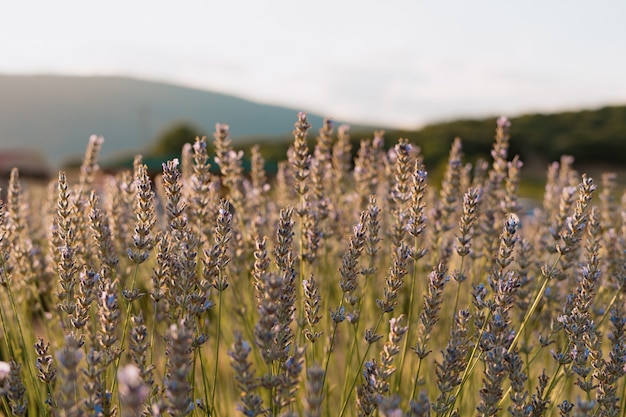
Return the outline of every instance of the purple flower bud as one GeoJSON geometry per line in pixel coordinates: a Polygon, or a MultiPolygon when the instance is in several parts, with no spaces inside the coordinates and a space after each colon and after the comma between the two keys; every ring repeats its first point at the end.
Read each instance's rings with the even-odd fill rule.
{"type": "Polygon", "coordinates": [[[509,120],[506,116],[500,116],[497,120],[497,127],[501,129],[506,129],[510,128],[511,124],[509,120]]]}

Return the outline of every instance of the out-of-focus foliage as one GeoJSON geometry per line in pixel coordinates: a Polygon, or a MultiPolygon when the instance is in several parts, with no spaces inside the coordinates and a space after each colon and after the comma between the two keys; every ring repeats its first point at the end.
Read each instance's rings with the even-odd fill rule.
{"type": "MultiPolygon", "coordinates": [[[[546,114],[533,114],[512,118],[511,136],[516,139],[511,142],[511,153],[520,155],[523,161],[539,157],[550,161],[559,159],[560,155],[567,154],[574,156],[577,162],[584,164],[595,163],[611,163],[622,164],[626,163],[626,105],[592,110],[546,114]]],[[[454,137],[458,136],[462,138],[465,155],[483,154],[488,151],[493,137],[493,117],[481,120],[461,120],[434,124],[415,131],[390,131],[386,134],[393,143],[398,137],[406,137],[421,145],[425,154],[431,159],[444,157],[454,137]]]]}
{"type": "Polygon", "coordinates": [[[206,136],[206,133],[203,132],[197,127],[188,122],[180,122],[172,125],[157,136],[151,153],[156,156],[165,155],[169,155],[179,153],[185,143],[193,143],[196,137],[206,136]]]}
{"type": "MultiPolygon", "coordinates": [[[[532,114],[512,118],[511,141],[511,154],[518,154],[525,162],[536,161],[543,163],[558,160],[562,154],[573,155],[578,164],[626,164],[626,106],[615,106],[592,110],[546,114],[532,114]]],[[[419,145],[427,167],[434,169],[443,163],[447,157],[453,139],[459,136],[462,140],[464,154],[469,161],[489,153],[494,135],[494,117],[478,120],[459,120],[432,124],[416,130],[386,130],[385,135],[385,144],[388,149],[401,138],[407,138],[411,142],[419,145]]],[[[293,139],[287,136],[273,139],[260,140],[262,153],[268,160],[277,159],[284,154],[293,139]]],[[[373,131],[357,131],[352,133],[352,153],[356,153],[361,139],[373,137],[373,131]]],[[[310,139],[312,145],[314,134],[310,139]]]]}
{"type": "MultiPolygon", "coordinates": [[[[542,167],[548,162],[558,160],[562,154],[573,155],[578,164],[626,164],[626,106],[614,106],[599,109],[549,114],[532,114],[512,118],[511,139],[511,155],[517,154],[527,164],[533,162],[542,167]]],[[[432,124],[416,130],[387,130],[384,136],[386,148],[391,148],[402,137],[420,146],[424,161],[433,177],[437,177],[444,166],[452,142],[455,137],[461,137],[463,145],[463,152],[467,161],[472,162],[479,156],[489,155],[494,135],[494,117],[477,120],[458,120],[432,124]]],[[[183,143],[193,143],[196,136],[209,136],[208,145],[212,147],[212,136],[185,121],[172,126],[157,136],[147,158],[164,159],[179,156],[183,143]]],[[[294,139],[290,135],[273,137],[259,136],[233,139],[235,147],[244,151],[244,168],[249,166],[250,147],[257,143],[267,164],[266,169],[270,175],[276,173],[276,163],[283,158],[294,139]]],[[[361,139],[373,138],[373,131],[359,130],[351,132],[352,154],[356,155],[361,139]]],[[[318,126],[313,126],[309,140],[310,148],[314,146],[318,126]]],[[[160,162],[149,166],[160,170],[160,162]]],[[[132,159],[128,159],[127,165],[132,164],[132,159]]]]}

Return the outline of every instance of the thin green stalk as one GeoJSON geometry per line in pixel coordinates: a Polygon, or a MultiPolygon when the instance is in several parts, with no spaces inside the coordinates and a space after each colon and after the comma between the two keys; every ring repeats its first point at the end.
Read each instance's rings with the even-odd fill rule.
{"type": "Polygon", "coordinates": [[[11,411],[11,408],[9,404],[8,405],[8,400],[6,395],[4,395],[0,398],[2,398],[2,402],[5,410],[7,412],[6,416],[7,414],[8,416],[11,411]]]}
{"type": "Polygon", "coordinates": [[[27,348],[33,345],[32,343],[26,341],[19,316],[10,285],[6,284],[6,288],[13,313],[14,314],[21,340],[24,351],[24,361],[33,385],[35,390],[36,397],[38,400],[36,405],[38,410],[41,406],[41,393],[39,387],[39,381],[31,367],[35,362],[31,356],[31,349],[27,348]]]}
{"type": "MultiPolygon", "coordinates": [[[[190,380],[191,378],[190,390],[189,395],[191,399],[195,398],[194,394],[196,390],[195,388],[196,382],[196,365],[197,355],[199,348],[195,348],[193,352],[192,364],[191,369],[191,375],[190,380]]],[[[196,414],[197,408],[198,407],[194,407],[193,415],[194,414],[196,414]]]]}
{"type": "Polygon", "coordinates": [[[202,372],[203,389],[205,400],[206,405],[208,408],[209,392],[208,383],[208,379],[206,373],[206,369],[204,363],[203,355],[202,353],[202,349],[198,349],[198,355],[202,372]]]}
{"type": "MultiPolygon", "coordinates": [[[[563,364],[559,364],[552,380],[551,384],[546,392],[549,394],[554,387],[556,379],[559,375],[559,372],[563,364]]],[[[509,386],[498,403],[498,407],[502,407],[508,396],[512,388],[509,386]]],[[[530,372],[529,364],[527,364],[527,376],[528,376],[527,380],[530,381],[530,377],[529,370],[530,372]]],[[[564,370],[565,377],[571,370],[564,370]]],[[[532,362],[537,356],[536,354],[531,360],[532,362]]],[[[529,393],[531,388],[529,383],[529,393]]],[[[571,365],[569,368],[571,369],[571,365]]],[[[528,355],[527,360],[528,362],[528,355]]]]}
{"type": "MultiPolygon", "coordinates": [[[[556,370],[549,386],[547,390],[545,391],[544,398],[550,398],[551,393],[552,391],[555,387],[557,382],[560,378],[559,379],[559,374],[563,366],[560,362],[556,370]]],[[[547,415],[551,415],[551,411],[555,403],[555,401],[550,401],[550,403],[548,406],[547,411],[547,415]]]]}
{"type": "MultiPolygon", "coordinates": [[[[278,414],[279,409],[278,406],[274,400],[275,397],[276,387],[272,387],[270,391],[269,392],[269,398],[271,414],[270,415],[271,417],[279,415],[278,414]]],[[[278,374],[278,370],[275,363],[272,363],[272,365],[270,371],[270,376],[273,377],[273,376],[278,374]]]]}
{"type": "MultiPolygon", "coordinates": [[[[208,384],[208,377],[206,373],[206,369],[204,365],[204,361],[202,351],[200,347],[196,349],[194,356],[194,372],[195,370],[195,366],[196,354],[200,362],[202,377],[203,389],[205,404],[208,408],[209,393],[208,384]]],[[[202,321],[200,317],[198,317],[196,323],[196,334],[203,334],[202,321]]],[[[192,380],[195,386],[195,376],[192,380]]]]}
{"type": "MultiPolygon", "coordinates": [[[[535,296],[533,303],[530,308],[527,312],[523,320],[519,330],[516,335],[513,341],[509,347],[506,353],[511,353],[515,347],[515,346],[518,341],[521,334],[524,333],[527,323],[537,307],[546,289],[549,282],[549,277],[544,275],[544,279],[542,284],[539,290],[535,296]]],[[[560,363],[549,388],[547,392],[549,394],[552,389],[559,372],[562,365],[560,363]]],[[[535,354],[530,361],[531,363],[539,355],[540,348],[535,354]]],[[[560,254],[559,256],[553,265],[552,270],[554,268],[561,258],[560,254]]],[[[507,393],[511,391],[509,387],[499,404],[501,404],[507,393]]],[[[530,363],[527,363],[527,369],[529,369],[530,363]]]]}
{"type": "MultiPolygon", "coordinates": [[[[351,365],[353,360],[354,354],[356,350],[358,338],[358,327],[359,321],[356,326],[353,327],[354,332],[350,349],[350,354],[349,352],[348,358],[346,362],[346,371],[344,377],[343,387],[341,400],[343,401],[345,398],[345,390],[348,384],[349,372],[347,372],[351,365]]],[[[357,352],[357,357],[360,356],[357,352]]]]}
{"type": "MultiPolygon", "coordinates": [[[[4,312],[2,308],[0,308],[0,316],[2,327],[4,330],[2,337],[5,341],[7,352],[12,357],[16,358],[13,348],[10,344],[7,335],[9,327],[8,327],[5,319],[4,312]]],[[[10,280],[7,274],[7,267],[6,262],[4,256],[0,256],[0,258],[2,265],[2,269],[4,277],[3,278],[3,285],[7,290],[7,294],[9,291],[9,286],[10,280]]]]}
{"type": "MultiPolygon", "coordinates": [[[[251,323],[254,323],[254,317],[252,313],[248,317],[242,317],[242,323],[244,327],[244,333],[248,339],[248,340],[253,341],[255,340],[254,329],[251,323]]],[[[227,288],[232,289],[236,300],[242,300],[244,299],[242,294],[239,290],[237,285],[231,285],[227,288]]],[[[255,305],[254,293],[255,289],[252,287],[245,293],[249,295],[248,305],[255,305]]],[[[255,357],[257,362],[262,362],[262,357],[258,349],[252,349],[252,353],[253,353],[255,357]]],[[[244,313],[248,313],[248,309],[246,309],[244,313]]],[[[252,312],[254,311],[251,308],[250,310],[252,312]]],[[[248,281],[249,283],[252,281],[248,281]]]]}
{"type": "Polygon", "coordinates": [[[52,385],[48,383],[45,384],[46,388],[46,399],[50,399],[50,403],[47,407],[43,406],[45,414],[45,416],[56,415],[50,411],[57,408],[57,405],[53,395],[54,391],[52,385]]]}
{"type": "MultiPolygon", "coordinates": [[[[506,353],[510,353],[515,347],[520,337],[523,333],[531,318],[539,304],[548,285],[550,277],[544,275],[544,279],[542,284],[534,299],[532,304],[530,308],[525,315],[520,327],[508,349],[506,353]]],[[[549,273],[554,270],[554,269],[561,258],[561,254],[554,263],[549,273]]]]}
{"type": "MultiPolygon", "coordinates": [[[[527,388],[529,393],[530,392],[532,391],[532,387],[530,375],[530,370],[529,351],[527,350],[525,351],[526,365],[526,372],[528,388],[527,388]]],[[[541,349],[540,347],[539,351],[541,349]]]]}
{"type": "Polygon", "coordinates": [[[150,338],[150,363],[154,363],[154,353],[155,345],[154,341],[155,337],[155,331],[157,324],[158,302],[154,301],[153,317],[151,333],[150,338]]]}
{"type": "Polygon", "coordinates": [[[491,317],[492,312],[490,308],[489,311],[485,319],[482,327],[467,362],[469,364],[465,368],[462,376],[461,381],[454,395],[454,400],[451,405],[449,411],[446,415],[451,416],[454,409],[455,404],[465,384],[469,378],[480,359],[481,355],[480,353],[476,358],[475,356],[479,346],[480,342],[485,331],[488,323],[491,317]]]}
{"type": "Polygon", "coordinates": [[[302,287],[302,283],[305,278],[304,240],[304,217],[305,198],[304,194],[300,194],[300,205],[299,216],[300,220],[299,235],[299,255],[298,253],[299,261],[299,279],[297,285],[298,300],[300,301],[300,305],[297,322],[296,324],[298,328],[299,337],[298,343],[303,346],[304,339],[303,341],[304,333],[301,331],[304,326],[304,291],[302,287]]]}
{"type": "Polygon", "coordinates": [[[600,327],[603,322],[609,314],[612,308],[620,294],[623,287],[623,283],[622,285],[621,283],[619,287],[613,296],[607,307],[606,307],[604,312],[596,327],[600,327]]]}
{"type": "MultiPolygon", "coordinates": [[[[120,348],[124,349],[123,348],[130,321],[130,314],[132,305],[132,301],[128,301],[127,304],[126,314],[123,332],[120,344],[120,348]]],[[[137,275],[138,273],[139,263],[135,263],[135,266],[131,283],[131,291],[135,288],[137,275]]],[[[117,375],[118,370],[121,359],[121,355],[118,356],[115,362],[115,370],[114,375],[117,375]]],[[[113,378],[111,389],[111,394],[113,393],[116,387],[117,383],[117,378],[113,378]]]]}
{"type": "Polygon", "coordinates": [[[422,358],[418,358],[418,365],[415,378],[413,384],[412,392],[411,395],[410,400],[414,400],[417,391],[417,387],[419,383],[419,376],[421,369],[422,362],[422,358]]]}
{"type": "MultiPolygon", "coordinates": [[[[529,352],[527,351],[524,353],[525,357],[525,370],[527,378],[526,383],[527,381],[527,388],[528,392],[532,392],[532,381],[530,377],[530,367],[531,363],[535,360],[542,348],[542,346],[540,346],[531,359],[529,356],[529,352]]],[[[511,391],[513,387],[509,386],[502,396],[502,398],[498,404],[499,407],[501,407],[505,399],[511,391]]],[[[548,340],[553,333],[551,332],[548,337],[548,340]]]]}
{"type": "MultiPolygon", "coordinates": [[[[107,372],[108,366],[104,366],[101,374],[102,382],[101,386],[106,388],[107,384],[107,372]]],[[[102,405],[104,409],[104,413],[108,413],[110,411],[107,406],[108,402],[107,401],[106,403],[104,399],[102,399],[102,405]]],[[[110,413],[108,414],[104,414],[106,415],[110,415],[110,413]]],[[[103,397],[105,397],[104,394],[103,397]]],[[[116,379],[118,378],[113,378],[116,379]]],[[[111,393],[113,392],[112,390],[111,393]]]]}
{"type": "MultiPolygon", "coordinates": [[[[332,353],[335,339],[338,325],[340,323],[333,322],[334,324],[333,331],[330,342],[330,346],[329,346],[324,367],[324,373],[322,381],[322,391],[324,387],[327,375],[329,363],[330,363],[330,357],[332,353]]],[[[343,303],[344,301],[343,294],[338,309],[339,312],[343,307],[343,303]]]]}
{"type": "MultiPolygon", "coordinates": [[[[215,366],[213,378],[213,382],[211,398],[211,415],[215,416],[217,413],[215,405],[215,397],[217,385],[217,380],[219,364],[219,357],[221,333],[222,300],[222,291],[218,291],[218,301],[219,305],[218,308],[217,327],[216,331],[215,360],[215,366]]],[[[221,279],[221,271],[220,273],[220,281],[221,279]]]]}
{"type": "Polygon", "coordinates": [[[0,308],[0,321],[4,330],[2,337],[6,345],[7,354],[11,357],[15,357],[15,353],[12,346],[9,342],[10,341],[8,336],[9,332],[9,328],[5,319],[4,310],[3,308],[0,308]]]}
{"type": "MultiPolygon", "coordinates": [[[[454,325],[456,317],[458,311],[458,307],[460,296],[460,289],[462,281],[457,281],[457,289],[455,297],[455,301],[454,308],[452,312],[452,322],[451,320],[452,325],[454,325]]],[[[464,263],[466,256],[462,256],[460,265],[459,270],[459,276],[463,278],[464,263]]]]}
{"type": "MultiPolygon", "coordinates": [[[[359,320],[354,328],[354,336],[352,340],[349,357],[347,364],[350,365],[355,351],[356,351],[358,357],[360,357],[358,346],[358,332],[362,319],[359,320]]],[[[367,292],[367,285],[369,281],[367,278],[371,275],[364,275],[364,281],[361,296],[358,301],[358,309],[359,315],[362,310],[363,301],[365,296],[367,292]]],[[[349,372],[346,372],[345,375],[343,385],[344,388],[342,394],[342,404],[345,397],[345,390],[348,384],[349,372]]],[[[370,257],[368,264],[368,271],[372,270],[374,263],[374,257],[370,257]]]]}
{"type": "MultiPolygon", "coordinates": [[[[408,326],[400,358],[400,363],[396,380],[396,391],[401,386],[403,371],[408,348],[410,342],[411,330],[414,326],[411,326],[413,315],[413,307],[415,295],[415,289],[417,278],[417,259],[413,258],[413,270],[411,276],[411,284],[409,297],[408,316],[408,326]]],[[[414,254],[419,250],[417,241],[417,237],[414,237],[414,254]]]]}
{"type": "MultiPolygon", "coordinates": [[[[528,377],[527,380],[529,393],[530,392],[532,391],[532,382],[530,376],[530,366],[536,359],[539,355],[544,346],[540,346],[534,353],[532,357],[529,358],[529,357],[528,353],[525,354],[526,358],[526,373],[528,377]]],[[[510,386],[504,394],[503,398],[506,397],[511,390],[510,386]]],[[[547,337],[547,339],[551,339],[550,338],[554,333],[552,330],[547,337]]]]}
{"type": "MultiPolygon", "coordinates": [[[[351,384],[350,383],[350,388],[344,402],[343,402],[339,416],[339,417],[343,417],[345,412],[352,393],[355,387],[357,382],[360,375],[360,371],[364,364],[367,356],[372,344],[368,343],[367,348],[361,360],[354,378],[351,384]]],[[[373,333],[376,333],[381,322],[384,314],[382,311],[373,330],[373,333]]]]}

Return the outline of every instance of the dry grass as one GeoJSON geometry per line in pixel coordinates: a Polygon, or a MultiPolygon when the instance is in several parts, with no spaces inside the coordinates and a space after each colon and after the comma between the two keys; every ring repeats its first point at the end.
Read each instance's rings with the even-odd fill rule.
{"type": "Polygon", "coordinates": [[[297,115],[294,144],[275,179],[268,183],[260,153],[253,149],[251,174],[244,176],[241,153],[233,149],[225,124],[216,126],[214,157],[207,154],[204,137],[184,149],[182,160],[164,163],[162,174],[153,185],[139,156],[132,171],[105,178],[98,173],[97,156],[103,140],[92,136],[77,182],[70,183],[62,171],[45,196],[22,188],[17,170],[13,171],[5,200],[0,207],[0,384],[1,412],[7,415],[76,416],[196,415],[339,416],[619,416],[624,408],[626,352],[624,282],[626,278],[626,202],[614,176],[602,175],[599,185],[575,172],[570,157],[549,166],[543,204],[532,213],[522,213],[517,189],[522,162],[508,154],[509,124],[503,117],[497,121],[491,162],[471,166],[463,162],[462,141],[454,141],[442,184],[430,184],[418,146],[402,140],[391,150],[382,149],[382,132],[363,142],[352,162],[348,128],[325,123],[314,142],[307,140],[310,127],[304,114],[297,115]],[[209,173],[213,162],[221,174],[209,173]]]}

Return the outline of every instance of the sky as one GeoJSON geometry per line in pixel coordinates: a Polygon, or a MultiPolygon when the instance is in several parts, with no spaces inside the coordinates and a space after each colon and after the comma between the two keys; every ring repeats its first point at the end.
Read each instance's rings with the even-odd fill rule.
{"type": "Polygon", "coordinates": [[[345,120],[384,126],[416,127],[429,122],[458,118],[599,107],[608,104],[626,104],[626,0],[427,1],[372,0],[321,0],[305,2],[281,0],[177,1],[133,0],[94,2],[79,0],[5,2],[0,7],[0,74],[31,74],[121,75],[167,82],[231,94],[259,102],[283,105],[345,120]]]}

